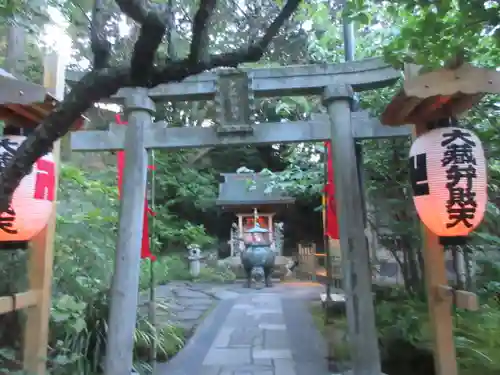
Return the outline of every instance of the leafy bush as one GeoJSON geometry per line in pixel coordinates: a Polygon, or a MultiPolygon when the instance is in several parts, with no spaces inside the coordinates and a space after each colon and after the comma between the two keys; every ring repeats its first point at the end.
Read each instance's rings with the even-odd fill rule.
{"type": "MultiPolygon", "coordinates": [[[[49,357],[52,373],[57,375],[65,373],[93,374],[99,370],[105,350],[105,336],[109,306],[108,292],[113,271],[118,219],[118,201],[115,171],[107,170],[92,173],[92,180],[78,168],[66,165],[62,169],[58,211],[58,221],[54,261],[53,304],[51,314],[51,321],[49,357]]],[[[166,327],[158,330],[159,356],[165,358],[169,356],[183,344],[184,334],[172,327],[166,327]]],[[[142,316],[138,316],[135,338],[138,348],[151,343],[154,337],[152,328],[142,316]]],[[[153,265],[158,279],[167,280],[168,265],[161,259],[153,265]]],[[[146,261],[141,263],[141,288],[148,287],[150,265],[146,261]]],[[[136,350],[136,360],[142,360],[146,358],[140,350],[136,350]]]]}
{"type": "Polygon", "coordinates": [[[455,322],[455,340],[458,360],[462,370],[461,374],[466,375],[480,374],[491,375],[500,373],[500,359],[498,356],[498,348],[500,348],[500,312],[498,304],[492,300],[492,305],[483,305],[480,312],[461,312],[457,314],[455,322]]]}
{"type": "Polygon", "coordinates": [[[206,266],[206,267],[201,268],[198,280],[206,282],[223,283],[234,282],[236,279],[236,274],[229,268],[224,266],[220,266],[210,267],[206,266]]]}
{"type": "MultiPolygon", "coordinates": [[[[456,309],[454,316],[455,330],[455,342],[458,361],[462,374],[483,374],[488,375],[498,374],[500,370],[500,360],[496,354],[500,345],[500,312],[498,302],[490,300],[488,304],[483,304],[478,312],[470,312],[456,309]]],[[[409,343],[415,350],[423,350],[430,355],[432,348],[432,339],[429,324],[427,307],[426,303],[417,299],[406,298],[397,291],[393,293],[398,296],[391,300],[378,300],[376,304],[376,311],[377,325],[382,345],[382,350],[394,350],[395,343],[401,348],[401,343],[409,343]]]]}
{"type": "MultiPolygon", "coordinates": [[[[105,350],[105,336],[109,306],[109,290],[113,271],[118,222],[118,198],[116,184],[116,172],[110,168],[90,173],[70,165],[62,167],[58,211],[54,266],[53,299],[49,345],[50,371],[55,375],[71,373],[92,374],[99,372],[105,350]]],[[[182,255],[160,256],[155,262],[141,261],[140,272],[140,289],[149,288],[152,266],[156,284],[163,284],[171,280],[190,280],[190,276],[187,262],[182,255]]],[[[184,345],[185,333],[182,328],[168,324],[156,331],[158,348],[157,359],[164,360],[175,354],[184,345]]],[[[138,315],[135,337],[136,344],[134,354],[138,369],[147,369],[144,362],[149,356],[149,348],[155,338],[154,329],[144,316],[138,315]]],[[[197,239],[206,244],[210,242],[202,227],[187,223],[179,228],[179,219],[173,232],[165,233],[170,224],[162,221],[156,228],[164,230],[154,243],[159,247],[158,238],[177,236],[177,243],[188,243],[197,239]]],[[[226,270],[204,268],[200,276],[200,280],[223,281],[232,277],[226,270]]]]}
{"type": "MultiPolygon", "coordinates": [[[[168,256],[160,257],[159,261],[163,265],[159,266],[160,272],[163,271],[163,274],[158,274],[158,270],[155,276],[157,283],[162,284],[172,280],[178,280],[209,282],[219,283],[235,281],[236,275],[228,267],[221,265],[205,265],[201,267],[199,276],[194,280],[191,275],[189,269],[189,264],[186,258],[178,254],[168,256]]],[[[145,278],[141,280],[141,286],[144,282],[144,286],[148,283],[150,272],[149,274],[149,268],[140,274],[145,278]]]]}
{"type": "MultiPolygon", "coordinates": [[[[398,375],[403,373],[409,375],[433,374],[432,340],[428,317],[427,303],[416,298],[409,298],[403,288],[375,288],[376,296],[376,322],[379,335],[382,364],[382,370],[389,375],[398,375]]],[[[460,373],[464,375],[482,374],[491,375],[500,373],[500,360],[497,355],[500,344],[500,303],[495,299],[490,299],[476,313],[457,309],[454,314],[455,342],[460,373]]],[[[349,359],[349,350],[346,339],[337,339],[334,343],[337,360],[344,361],[349,359]]],[[[323,334],[331,334],[326,331],[324,319],[324,309],[320,306],[313,306],[311,310],[315,323],[323,334]]],[[[336,317],[334,325],[335,335],[347,333],[347,323],[345,317],[336,317]]]]}
{"type": "MultiPolygon", "coordinates": [[[[179,255],[173,255],[171,256],[160,256],[152,265],[154,274],[155,284],[160,285],[165,284],[169,281],[174,280],[189,280],[190,276],[187,267],[179,255]]],[[[151,263],[148,261],[141,262],[140,285],[141,290],[149,288],[151,277],[151,263]]]]}

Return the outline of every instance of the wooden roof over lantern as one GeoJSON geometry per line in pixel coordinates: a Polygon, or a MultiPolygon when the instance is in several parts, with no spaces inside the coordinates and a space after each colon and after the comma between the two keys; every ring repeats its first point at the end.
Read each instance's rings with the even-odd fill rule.
{"type": "MultiPolygon", "coordinates": [[[[381,115],[382,124],[392,126],[399,126],[407,124],[415,124],[431,122],[443,118],[459,115],[469,110],[487,94],[500,94],[500,72],[490,68],[476,67],[466,62],[455,60],[443,68],[433,71],[421,74],[413,78],[406,79],[400,92],[394,96],[381,115]]],[[[411,68],[417,68],[413,64],[411,68]]]]}
{"type": "MultiPolygon", "coordinates": [[[[41,85],[18,79],[14,76],[3,69],[0,69],[0,120],[5,121],[7,125],[22,128],[34,128],[48,116],[52,112],[59,102],[53,95],[48,92],[46,88],[41,85]]],[[[76,130],[82,127],[85,120],[85,116],[81,116],[73,125],[72,130],[76,130]]]]}

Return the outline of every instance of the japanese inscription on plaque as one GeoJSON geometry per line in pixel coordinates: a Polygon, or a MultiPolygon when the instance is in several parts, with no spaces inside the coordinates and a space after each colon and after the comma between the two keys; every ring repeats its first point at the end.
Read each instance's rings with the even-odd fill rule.
{"type": "Polygon", "coordinates": [[[248,133],[253,131],[252,125],[254,122],[254,114],[255,110],[254,95],[252,87],[252,79],[246,72],[236,69],[222,69],[218,71],[216,85],[215,102],[217,129],[219,135],[226,133],[248,133]]]}

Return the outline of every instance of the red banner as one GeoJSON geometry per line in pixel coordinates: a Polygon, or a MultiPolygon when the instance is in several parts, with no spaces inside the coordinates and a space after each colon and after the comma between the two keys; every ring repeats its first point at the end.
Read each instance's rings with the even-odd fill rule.
{"type": "MultiPolygon", "coordinates": [[[[148,258],[152,261],[156,261],[156,257],[152,254],[150,250],[149,233],[149,221],[148,214],[154,216],[155,214],[148,206],[147,198],[145,198],[144,205],[144,216],[142,241],[141,250],[141,259],[148,258]]],[[[125,151],[117,151],[117,167],[119,196],[121,196],[121,190],[123,177],[123,173],[125,165],[125,151]]],[[[126,125],[126,122],[122,121],[121,117],[118,113],[115,117],[116,123],[120,125],[126,125]]],[[[153,169],[153,166],[148,166],[148,169],[153,169]]]]}
{"type": "Polygon", "coordinates": [[[328,236],[333,239],[339,239],[338,219],[337,215],[335,193],[334,172],[333,165],[333,158],[331,146],[331,143],[328,141],[324,143],[327,150],[327,156],[326,160],[327,166],[327,170],[326,183],[324,189],[326,201],[326,208],[325,206],[326,214],[326,226],[325,231],[328,236]]]}

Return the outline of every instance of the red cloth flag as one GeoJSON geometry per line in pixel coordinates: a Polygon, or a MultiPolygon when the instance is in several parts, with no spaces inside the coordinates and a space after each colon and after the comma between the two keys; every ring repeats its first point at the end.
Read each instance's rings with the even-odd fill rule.
{"type": "MultiPolygon", "coordinates": [[[[144,205],[143,233],[142,237],[141,254],[141,259],[148,258],[152,261],[156,261],[156,257],[152,254],[150,249],[149,234],[149,223],[148,214],[154,216],[155,214],[148,206],[147,198],[145,198],[144,205]]],[[[117,174],[118,182],[119,196],[121,196],[121,190],[123,177],[123,173],[125,164],[125,151],[117,151],[117,174]]],[[[125,125],[128,123],[122,121],[121,117],[118,113],[115,118],[117,124],[121,125],[125,125]]],[[[148,166],[148,169],[153,169],[153,166],[148,166]]]]}
{"type": "Polygon", "coordinates": [[[331,146],[331,142],[325,141],[325,146],[327,150],[327,156],[326,160],[327,166],[327,170],[326,183],[324,188],[326,199],[326,235],[333,239],[339,239],[338,219],[337,214],[336,207],[335,190],[334,175],[333,162],[333,158],[331,146]]]}

